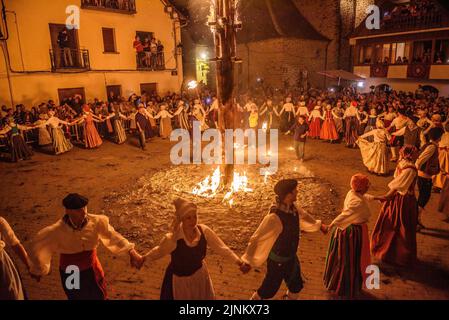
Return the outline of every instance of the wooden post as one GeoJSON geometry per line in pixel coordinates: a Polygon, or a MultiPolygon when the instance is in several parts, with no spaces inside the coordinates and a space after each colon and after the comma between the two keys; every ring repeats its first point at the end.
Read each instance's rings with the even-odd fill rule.
{"type": "MultiPolygon", "coordinates": [[[[219,103],[219,128],[223,134],[226,129],[234,129],[237,127],[236,106],[234,102],[234,89],[235,67],[237,48],[236,34],[239,27],[236,23],[237,0],[216,0],[214,13],[215,13],[213,25],[214,35],[216,70],[216,78],[217,96],[219,103]]],[[[225,166],[224,173],[224,184],[228,185],[232,183],[234,167],[233,163],[225,166]]]]}

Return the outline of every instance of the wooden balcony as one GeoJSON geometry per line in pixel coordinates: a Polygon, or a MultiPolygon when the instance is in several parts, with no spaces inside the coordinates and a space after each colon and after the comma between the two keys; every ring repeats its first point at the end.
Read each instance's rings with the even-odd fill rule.
{"type": "Polygon", "coordinates": [[[367,78],[403,79],[430,80],[449,80],[449,64],[435,64],[413,63],[408,64],[392,64],[386,65],[382,64],[378,65],[362,65],[354,66],[354,74],[367,78]]]}

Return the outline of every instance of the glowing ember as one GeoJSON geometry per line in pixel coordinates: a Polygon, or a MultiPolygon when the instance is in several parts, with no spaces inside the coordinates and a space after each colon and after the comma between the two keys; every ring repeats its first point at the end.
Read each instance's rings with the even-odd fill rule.
{"type": "Polygon", "coordinates": [[[192,192],[193,195],[195,195],[208,198],[214,198],[217,193],[220,186],[221,176],[220,168],[217,168],[212,175],[207,177],[201,182],[196,186],[192,192]]]}
{"type": "Polygon", "coordinates": [[[294,147],[289,147],[288,150],[291,151],[295,151],[294,147]]]}
{"type": "MultiPolygon", "coordinates": [[[[220,190],[221,181],[221,177],[220,168],[217,168],[212,175],[207,177],[195,187],[191,194],[206,198],[211,198],[215,197],[220,190]]],[[[234,203],[233,195],[240,192],[244,192],[246,193],[255,191],[248,187],[249,183],[248,178],[246,171],[242,176],[239,172],[234,172],[233,181],[229,191],[225,194],[223,199],[223,203],[228,203],[231,207],[234,203]]]]}

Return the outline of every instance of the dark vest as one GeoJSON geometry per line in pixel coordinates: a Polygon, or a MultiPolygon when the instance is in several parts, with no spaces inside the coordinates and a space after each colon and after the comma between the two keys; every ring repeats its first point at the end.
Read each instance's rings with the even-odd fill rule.
{"type": "Polygon", "coordinates": [[[186,277],[192,275],[199,270],[202,266],[207,253],[207,242],[201,227],[198,226],[201,236],[200,240],[196,247],[189,247],[183,239],[178,240],[176,249],[172,252],[171,257],[171,267],[175,275],[182,277],[186,277]]]}
{"type": "Polygon", "coordinates": [[[420,129],[418,128],[412,131],[407,127],[405,128],[404,139],[404,145],[412,145],[418,148],[419,148],[420,140],[420,129]]]}
{"type": "MultiPolygon", "coordinates": [[[[424,163],[422,165],[419,169],[420,171],[424,172],[428,175],[432,176],[437,174],[440,172],[439,155],[439,151],[438,146],[437,146],[433,155],[424,163]]],[[[425,151],[429,146],[433,144],[434,143],[427,143],[422,149],[421,153],[425,151]]]]}
{"type": "Polygon", "coordinates": [[[287,213],[275,207],[271,209],[271,213],[273,213],[277,215],[281,221],[283,228],[283,230],[276,241],[272,249],[272,253],[280,257],[292,257],[296,256],[299,244],[300,231],[299,218],[299,214],[296,208],[294,209],[295,213],[287,213]]]}

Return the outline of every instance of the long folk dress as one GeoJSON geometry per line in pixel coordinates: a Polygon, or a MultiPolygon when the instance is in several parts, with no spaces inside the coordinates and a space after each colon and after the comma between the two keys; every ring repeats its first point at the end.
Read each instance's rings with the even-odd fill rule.
{"type": "Polygon", "coordinates": [[[210,228],[205,225],[198,225],[196,238],[191,242],[186,239],[182,227],[175,233],[170,233],[165,236],[161,243],[147,254],[147,260],[152,261],[160,259],[167,255],[171,255],[171,261],[166,271],[161,290],[161,300],[215,300],[215,295],[213,286],[206,263],[204,260],[207,255],[207,248],[209,247],[219,254],[237,263],[240,259],[236,255],[210,228]]]}
{"type": "Polygon", "coordinates": [[[367,201],[373,201],[374,197],[368,194],[362,195],[352,190],[346,196],[343,210],[339,216],[334,220],[330,226],[333,230],[329,245],[324,274],[324,283],[327,289],[335,293],[340,296],[345,296],[349,298],[356,296],[361,293],[366,277],[366,269],[370,262],[370,247],[368,229],[367,224],[371,214],[367,201]]]}
{"type": "Polygon", "coordinates": [[[397,192],[392,200],[385,202],[383,206],[372,234],[371,247],[372,254],[378,259],[384,262],[399,265],[408,266],[416,261],[417,255],[416,230],[418,218],[418,209],[417,200],[415,194],[415,186],[417,178],[417,170],[413,162],[402,160],[397,167],[394,180],[389,184],[389,188],[397,192]]]}
{"type": "Polygon", "coordinates": [[[391,137],[387,130],[383,129],[375,129],[370,131],[359,137],[357,143],[360,149],[364,165],[365,165],[369,172],[382,175],[385,175],[389,173],[389,154],[387,144],[391,137]],[[371,137],[374,139],[372,143],[367,139],[371,137]]]}
{"type": "Polygon", "coordinates": [[[338,135],[333,115],[331,110],[329,110],[325,112],[325,116],[324,117],[325,119],[322,126],[320,134],[320,138],[323,140],[327,140],[334,141],[339,139],[339,135],[338,135]]]}
{"type": "Polygon", "coordinates": [[[345,141],[347,146],[355,146],[357,140],[359,135],[358,134],[358,112],[357,108],[351,105],[345,110],[345,112],[343,118],[345,122],[345,141]]]}
{"type": "Polygon", "coordinates": [[[22,282],[19,272],[13,261],[5,250],[5,246],[13,247],[20,244],[20,242],[6,220],[0,217],[0,301],[5,300],[24,300],[25,298],[22,282]]]}
{"type": "Polygon", "coordinates": [[[169,138],[172,132],[172,128],[171,119],[174,117],[166,110],[161,110],[154,118],[155,120],[160,119],[160,136],[164,139],[165,139],[169,138]]]}
{"type": "Polygon", "coordinates": [[[88,214],[85,221],[80,229],[75,228],[71,223],[69,217],[65,216],[54,224],[41,230],[32,242],[30,254],[31,264],[31,273],[38,276],[44,276],[49,274],[51,267],[51,261],[54,254],[60,255],[59,264],[59,271],[63,288],[69,300],[103,300],[107,299],[107,295],[105,275],[100,262],[97,256],[97,248],[101,242],[112,254],[119,255],[124,255],[134,248],[134,244],[129,242],[115,230],[109,223],[109,218],[105,216],[88,214]],[[80,272],[80,290],[69,290],[65,285],[67,279],[72,273],[66,273],[68,266],[75,266],[79,268],[80,272]]]}
{"type": "Polygon", "coordinates": [[[47,120],[41,119],[37,121],[33,124],[39,127],[38,132],[38,145],[41,146],[46,146],[52,144],[52,139],[50,133],[47,128],[46,121],[47,123],[47,120]],[[45,123],[45,126],[41,126],[44,125],[45,123]]]}
{"type": "Polygon", "coordinates": [[[263,220],[258,228],[251,238],[246,251],[242,258],[243,261],[256,268],[261,267],[267,260],[267,272],[264,280],[257,292],[262,299],[270,299],[274,297],[279,289],[284,280],[290,292],[297,295],[303,288],[303,280],[301,274],[301,268],[299,259],[297,255],[301,231],[308,232],[316,232],[320,230],[322,223],[294,205],[289,208],[277,200],[263,220]]]}
{"type": "Polygon", "coordinates": [[[62,129],[61,130],[61,125],[67,125],[67,122],[63,121],[56,117],[52,115],[43,126],[48,126],[50,129],[52,134],[53,148],[56,155],[59,155],[67,152],[73,149],[72,143],[66,138],[62,129]]]}
{"type": "Polygon", "coordinates": [[[323,118],[321,112],[321,107],[317,105],[311,113],[309,118],[310,126],[309,137],[313,138],[314,139],[319,139],[321,134],[321,120],[323,120],[323,118]]]}
{"type": "Polygon", "coordinates": [[[92,113],[89,112],[84,114],[83,119],[84,117],[84,139],[86,149],[92,149],[97,148],[101,146],[103,142],[95,126],[95,122],[92,113]]]}
{"type": "Polygon", "coordinates": [[[343,122],[344,110],[340,107],[336,107],[332,109],[332,113],[334,118],[334,120],[337,132],[339,135],[339,136],[344,134],[344,127],[343,122]]]}
{"type": "Polygon", "coordinates": [[[113,122],[114,132],[114,139],[117,144],[122,144],[126,142],[127,138],[126,132],[124,128],[122,120],[127,120],[127,118],[123,115],[120,112],[116,111],[111,116],[113,122]]]}
{"type": "Polygon", "coordinates": [[[20,125],[14,123],[10,123],[12,124],[6,126],[3,130],[0,130],[0,135],[6,134],[10,134],[11,154],[11,158],[12,162],[16,162],[20,160],[26,160],[30,159],[33,154],[32,150],[29,148],[19,130],[27,130],[28,127],[20,125]]]}

